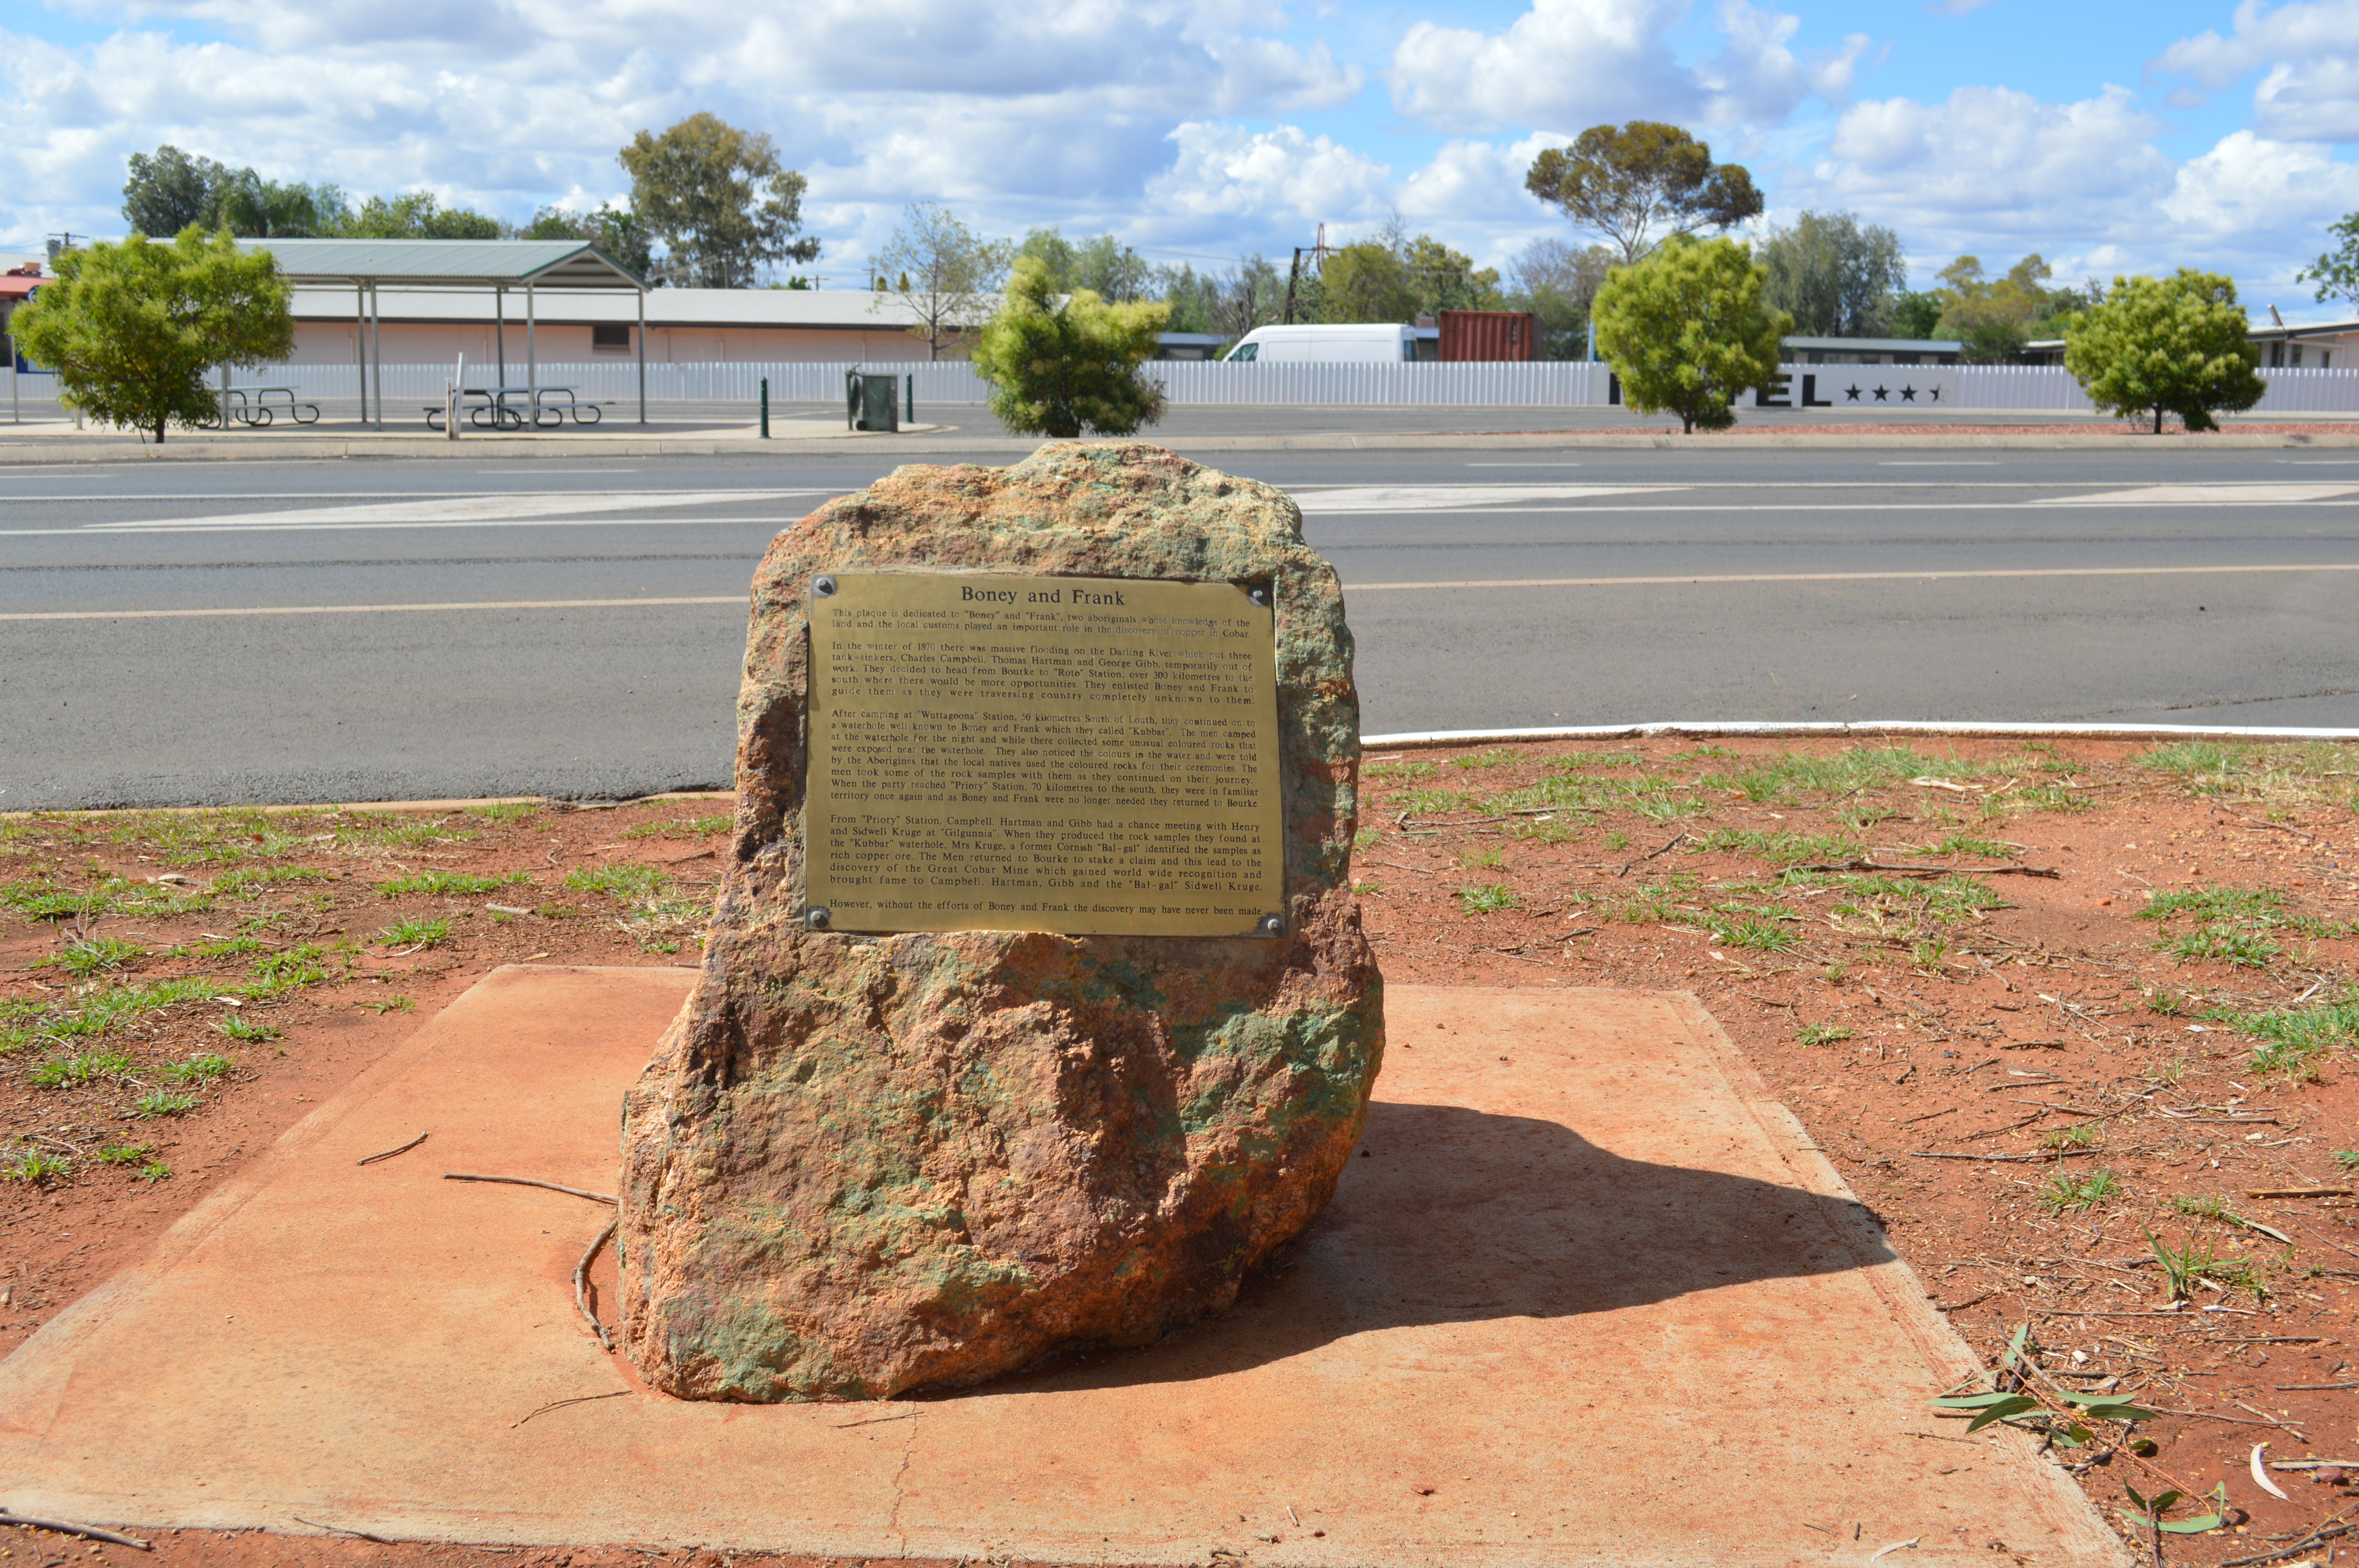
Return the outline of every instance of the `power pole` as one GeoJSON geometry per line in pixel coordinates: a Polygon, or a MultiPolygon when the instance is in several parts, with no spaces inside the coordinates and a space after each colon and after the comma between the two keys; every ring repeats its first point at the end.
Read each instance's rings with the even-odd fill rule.
{"type": "Polygon", "coordinates": [[[1302,254],[1305,247],[1296,246],[1293,251],[1293,257],[1284,306],[1283,323],[1292,325],[1295,305],[1297,284],[1299,276],[1302,254]]]}

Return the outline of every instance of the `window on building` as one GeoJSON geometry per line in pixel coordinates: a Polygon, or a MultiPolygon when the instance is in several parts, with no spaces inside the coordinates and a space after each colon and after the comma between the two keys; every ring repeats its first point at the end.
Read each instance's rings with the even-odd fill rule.
{"type": "Polygon", "coordinates": [[[627,352],[631,347],[631,327],[627,324],[594,324],[592,329],[592,345],[594,351],[627,352]]]}

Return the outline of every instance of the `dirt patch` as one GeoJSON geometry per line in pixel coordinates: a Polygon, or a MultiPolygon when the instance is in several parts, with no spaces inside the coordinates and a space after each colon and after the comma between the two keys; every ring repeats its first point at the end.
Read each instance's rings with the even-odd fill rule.
{"type": "MultiPolygon", "coordinates": [[[[2287,1502],[2254,1485],[2248,1461],[2351,1461],[2359,1475],[2359,1348],[2353,1326],[2359,1098],[2344,1065],[2359,1036],[2359,748],[1967,740],[1689,741],[1669,737],[1610,746],[1558,742],[1372,755],[1355,874],[1387,978],[1430,984],[1673,986],[1693,989],[1887,1226],[1896,1245],[2006,1386],[2043,1401],[2011,1419],[2041,1429],[2110,1519],[2136,1493],[2226,1487],[2226,1526],[2166,1541],[2171,1561],[2223,1563],[2338,1529],[2355,1499],[2328,1467],[2269,1472],[2287,1502]],[[2134,1421],[2050,1417],[2112,1400],[2155,1412],[2134,1421]],[[1997,1365],[2025,1328],[2032,1350],[2018,1368],[1997,1365]]],[[[55,815],[0,822],[0,1349],[139,1252],[212,1184],[497,962],[686,964],[726,845],[725,802],[705,799],[582,809],[55,815]]],[[[603,1565],[661,1553],[498,1552],[186,1531],[159,1553],[222,1563],[449,1559],[603,1565]]],[[[1962,1434],[1965,1415],[1928,1411],[1929,1430],[1962,1434]]]]}

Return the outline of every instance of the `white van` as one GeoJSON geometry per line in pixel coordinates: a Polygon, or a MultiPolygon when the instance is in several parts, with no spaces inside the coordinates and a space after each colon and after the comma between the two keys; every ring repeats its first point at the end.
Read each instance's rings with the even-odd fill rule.
{"type": "Polygon", "coordinates": [[[1283,325],[1260,327],[1243,337],[1226,357],[1228,362],[1403,362],[1414,358],[1415,332],[1411,327],[1395,324],[1350,324],[1343,325],[1283,325]]]}

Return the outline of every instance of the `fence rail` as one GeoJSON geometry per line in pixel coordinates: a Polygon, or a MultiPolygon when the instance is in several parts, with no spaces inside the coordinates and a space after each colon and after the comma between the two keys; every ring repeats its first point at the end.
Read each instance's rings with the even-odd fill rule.
{"type": "MultiPolygon", "coordinates": [[[[1361,405],[1543,407],[1603,406],[1615,400],[1607,365],[1575,362],[1363,364],[1154,362],[1147,367],[1174,406],[1361,405]]],[[[1782,397],[1747,396],[1741,406],[1811,406],[1860,410],[2091,412],[2091,405],[2073,376],[2059,366],[1910,366],[1790,364],[1782,397]]],[[[648,363],[647,391],[650,402],[755,402],[766,377],[774,403],[835,403],[842,397],[847,364],[807,362],[648,363]]],[[[2255,412],[2359,413],[2359,368],[2264,370],[2267,392],[2255,412]]],[[[989,389],[966,362],[876,363],[863,368],[914,377],[914,398],[920,407],[982,404],[989,389]]],[[[272,364],[235,373],[234,384],[291,385],[303,399],[358,396],[361,372],[348,364],[272,364]]],[[[639,383],[635,361],[538,365],[539,384],[574,386],[583,397],[635,405],[639,383]]],[[[387,407],[440,401],[449,364],[386,364],[381,370],[387,407]]],[[[521,366],[510,365],[510,380],[522,382],[521,366]]]]}

